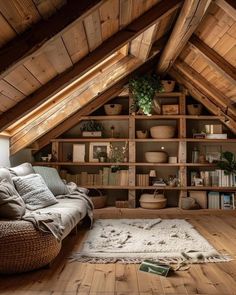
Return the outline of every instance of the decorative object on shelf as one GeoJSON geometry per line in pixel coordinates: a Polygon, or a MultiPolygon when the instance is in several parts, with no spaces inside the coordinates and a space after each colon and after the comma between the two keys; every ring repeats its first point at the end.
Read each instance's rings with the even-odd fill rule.
{"type": "Polygon", "coordinates": [[[206,138],[209,139],[227,139],[227,134],[206,134],[206,138]]]}
{"type": "Polygon", "coordinates": [[[158,193],[158,192],[156,189],[153,194],[151,194],[145,193],[141,195],[140,200],[140,206],[145,209],[160,209],[165,208],[167,203],[167,199],[165,197],[163,193],[158,193]]]}
{"type": "Polygon", "coordinates": [[[80,129],[81,129],[82,135],[84,137],[100,137],[102,136],[103,126],[101,123],[91,120],[86,122],[85,122],[80,129]]]}
{"type": "Polygon", "coordinates": [[[168,159],[168,154],[164,151],[151,151],[149,152],[145,152],[145,158],[147,162],[152,163],[166,163],[168,159]]]}
{"type": "Polygon", "coordinates": [[[121,113],[122,109],[122,104],[106,104],[105,103],[104,108],[106,115],[119,115],[121,113]]]}
{"type": "Polygon", "coordinates": [[[164,91],[165,92],[172,92],[174,90],[175,84],[176,82],[172,80],[161,80],[161,84],[163,85],[164,91]]]}
{"type": "Polygon", "coordinates": [[[73,162],[85,162],[85,144],[73,144],[73,162]]]}
{"type": "Polygon", "coordinates": [[[190,104],[188,105],[187,106],[187,110],[189,115],[201,115],[202,111],[202,104],[190,104]]]}
{"type": "Polygon", "coordinates": [[[41,156],[41,160],[44,162],[48,162],[48,157],[46,156],[42,157],[41,156]]]}
{"type": "Polygon", "coordinates": [[[176,164],[178,162],[178,158],[175,156],[170,156],[172,157],[168,157],[168,163],[172,164],[176,164]]]}
{"type": "Polygon", "coordinates": [[[151,187],[156,179],[157,181],[157,175],[156,170],[153,169],[149,171],[149,184],[151,187]]]}
{"type": "Polygon", "coordinates": [[[90,142],[89,149],[89,162],[99,162],[99,160],[98,156],[100,152],[105,152],[108,156],[110,152],[110,143],[108,142],[90,142]]]}
{"type": "Polygon", "coordinates": [[[109,156],[110,162],[114,162],[114,163],[118,162],[123,163],[123,162],[127,162],[128,142],[126,141],[124,146],[115,146],[114,143],[110,143],[110,152],[109,156]]]}
{"type": "Polygon", "coordinates": [[[181,198],[181,208],[185,210],[198,209],[199,209],[199,205],[196,202],[194,198],[190,197],[185,197],[181,198]]]}
{"type": "Polygon", "coordinates": [[[200,153],[197,147],[195,146],[192,151],[192,163],[199,163],[199,153],[200,153]]]}
{"type": "Polygon", "coordinates": [[[111,138],[114,138],[114,134],[115,126],[112,125],[110,128],[111,132],[111,138]]]}
{"type": "Polygon", "coordinates": [[[151,115],[153,104],[153,100],[156,92],[161,92],[163,91],[163,87],[158,76],[155,74],[151,74],[153,75],[146,75],[135,78],[130,80],[129,83],[130,90],[133,95],[134,102],[133,103],[131,107],[131,112],[135,112],[139,110],[139,109],[146,115],[151,115]]]}
{"type": "Polygon", "coordinates": [[[178,186],[178,177],[177,179],[176,175],[169,175],[167,179],[167,185],[171,187],[174,187],[178,186]]]}
{"type": "Polygon", "coordinates": [[[99,152],[97,156],[98,156],[99,162],[107,162],[107,158],[108,158],[107,152],[102,151],[100,152],[99,152]]]}
{"type": "Polygon", "coordinates": [[[205,153],[206,161],[210,163],[216,163],[221,160],[222,148],[222,146],[220,145],[213,145],[215,146],[210,145],[206,145],[205,148],[205,153]]]}
{"type": "Polygon", "coordinates": [[[73,159],[73,155],[70,151],[68,154],[67,152],[67,158],[66,156],[67,161],[71,162],[73,159]]]}
{"type": "Polygon", "coordinates": [[[178,115],[179,113],[179,105],[177,104],[173,104],[169,105],[162,105],[162,114],[165,115],[178,115]]]}
{"type": "Polygon", "coordinates": [[[106,207],[107,199],[107,195],[105,195],[105,193],[100,190],[96,189],[93,189],[89,191],[89,196],[94,206],[94,209],[98,209],[106,207]]]}
{"type": "Polygon", "coordinates": [[[150,128],[150,133],[152,138],[159,139],[173,138],[175,134],[175,126],[163,125],[157,125],[159,126],[154,126],[150,128]]]}
{"type": "Polygon", "coordinates": [[[136,133],[136,137],[139,139],[143,139],[148,138],[148,130],[137,130],[136,133]]]}
{"type": "Polygon", "coordinates": [[[206,134],[204,133],[193,133],[193,138],[196,139],[205,139],[206,138],[206,134]]]}
{"type": "Polygon", "coordinates": [[[217,166],[222,170],[224,171],[224,174],[229,176],[229,186],[234,186],[235,184],[236,166],[235,156],[232,152],[228,151],[224,151],[226,152],[222,152],[221,156],[221,160],[217,162],[217,166]]]}
{"type": "Polygon", "coordinates": [[[223,130],[222,129],[222,124],[206,124],[208,125],[204,125],[204,127],[206,134],[222,134],[223,130]]]}

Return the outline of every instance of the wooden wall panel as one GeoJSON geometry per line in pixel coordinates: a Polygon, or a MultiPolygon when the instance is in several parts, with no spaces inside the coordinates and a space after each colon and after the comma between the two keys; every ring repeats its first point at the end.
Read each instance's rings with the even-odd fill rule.
{"type": "Polygon", "coordinates": [[[49,43],[43,50],[47,57],[50,61],[57,73],[61,73],[65,71],[67,69],[72,66],[72,62],[64,44],[61,38],[59,37],[49,43]]]}
{"type": "Polygon", "coordinates": [[[66,0],[33,0],[33,1],[39,12],[41,16],[45,19],[46,19],[54,13],[65,4],[66,4],[66,0]]]}
{"type": "Polygon", "coordinates": [[[15,88],[20,91],[26,96],[30,94],[40,87],[41,85],[39,81],[23,66],[19,66],[7,75],[4,79],[5,80],[15,88]]]}
{"type": "Polygon", "coordinates": [[[31,0],[1,0],[0,3],[0,11],[4,16],[17,33],[20,33],[29,27],[34,23],[38,22],[41,18],[34,4],[31,0]]]}
{"type": "Polygon", "coordinates": [[[122,29],[122,28],[130,23],[132,19],[132,4],[133,0],[120,0],[120,18],[119,16],[120,22],[120,29],[122,29]]]}
{"type": "Polygon", "coordinates": [[[44,52],[43,52],[39,54],[31,57],[24,63],[24,65],[27,69],[29,71],[34,75],[41,84],[44,84],[50,80],[58,74],[57,72],[51,63],[49,58],[48,58],[44,52]]]}
{"type": "Polygon", "coordinates": [[[136,19],[137,18],[142,14],[148,10],[157,3],[161,1],[162,0],[132,0],[132,20],[136,19]]]}
{"type": "Polygon", "coordinates": [[[89,50],[92,51],[96,48],[102,43],[101,26],[100,18],[98,9],[93,12],[84,19],[84,24],[87,38],[89,46],[89,50]]]}
{"type": "Polygon", "coordinates": [[[10,98],[15,101],[19,101],[25,97],[25,95],[21,92],[15,88],[10,84],[7,82],[3,80],[0,80],[0,93],[10,98]]]}
{"type": "Polygon", "coordinates": [[[100,14],[101,27],[102,39],[105,40],[111,36],[116,32],[119,30],[119,0],[109,0],[100,6],[99,10],[100,14]]]}
{"type": "Polygon", "coordinates": [[[89,51],[88,46],[86,35],[84,29],[83,23],[81,21],[77,21],[77,22],[62,34],[62,38],[73,63],[77,62],[79,60],[85,56],[89,51]]]}
{"type": "Polygon", "coordinates": [[[0,13],[0,16],[0,46],[4,45],[6,43],[10,40],[14,38],[16,36],[16,32],[14,30],[4,18],[0,13]]]}
{"type": "Polygon", "coordinates": [[[0,94],[0,110],[1,112],[5,112],[8,109],[12,107],[16,104],[16,101],[15,101],[10,98],[6,96],[1,93],[0,94]]]}

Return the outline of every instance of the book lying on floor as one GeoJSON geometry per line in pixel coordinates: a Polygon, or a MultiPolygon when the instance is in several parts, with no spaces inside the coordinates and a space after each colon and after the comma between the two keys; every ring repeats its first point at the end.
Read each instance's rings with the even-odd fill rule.
{"type": "Polygon", "coordinates": [[[139,268],[140,271],[146,272],[163,276],[167,276],[170,270],[172,270],[171,266],[163,264],[149,260],[144,260],[141,264],[139,268]]]}

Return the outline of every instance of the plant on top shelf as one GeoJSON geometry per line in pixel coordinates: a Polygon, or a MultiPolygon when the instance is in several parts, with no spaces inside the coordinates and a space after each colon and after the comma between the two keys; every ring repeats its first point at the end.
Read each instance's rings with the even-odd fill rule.
{"type": "Polygon", "coordinates": [[[222,152],[221,157],[222,160],[217,162],[217,166],[222,170],[224,170],[225,175],[231,175],[236,173],[236,164],[235,157],[233,153],[229,151],[224,151],[226,152],[222,152]]]}
{"type": "Polygon", "coordinates": [[[151,113],[153,105],[153,100],[156,92],[163,92],[164,89],[159,77],[155,74],[150,74],[152,75],[146,75],[134,78],[129,81],[129,85],[131,93],[133,94],[134,102],[132,106],[131,107],[131,111],[134,112],[140,109],[145,115],[151,115],[151,113]]]}

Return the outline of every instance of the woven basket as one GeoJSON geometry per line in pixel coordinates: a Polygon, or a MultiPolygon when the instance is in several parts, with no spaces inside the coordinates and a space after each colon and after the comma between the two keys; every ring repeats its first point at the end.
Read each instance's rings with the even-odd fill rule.
{"type": "Polygon", "coordinates": [[[150,133],[152,138],[159,139],[173,138],[175,134],[175,126],[164,125],[160,125],[158,126],[154,126],[150,128],[150,133]]]}
{"type": "Polygon", "coordinates": [[[175,81],[169,80],[161,80],[162,86],[163,84],[164,92],[172,92],[174,89],[175,85],[175,81]]]}
{"type": "Polygon", "coordinates": [[[120,104],[106,104],[105,103],[104,108],[106,115],[119,115],[121,113],[122,109],[122,105],[120,104]]]}
{"type": "Polygon", "coordinates": [[[99,194],[97,195],[90,196],[92,202],[94,206],[94,209],[98,209],[106,207],[107,200],[107,196],[102,194],[102,192],[101,191],[96,189],[95,191],[99,194]]]}
{"type": "Polygon", "coordinates": [[[159,194],[157,190],[152,194],[148,194],[146,193],[141,195],[140,200],[140,206],[145,209],[161,209],[166,207],[167,201],[167,200],[163,194],[159,194]]]}
{"type": "Polygon", "coordinates": [[[152,163],[166,163],[168,159],[168,156],[166,152],[162,151],[155,151],[151,152],[145,152],[145,158],[147,162],[152,163]]]}
{"type": "Polygon", "coordinates": [[[59,243],[51,233],[44,233],[35,229],[32,223],[25,221],[0,221],[0,273],[4,274],[19,273],[29,271],[40,268],[48,264],[57,256],[60,251],[61,247],[61,243],[59,243]]]}
{"type": "Polygon", "coordinates": [[[191,105],[187,105],[187,110],[189,115],[201,115],[202,111],[202,105],[200,104],[189,104],[191,105]]]}

